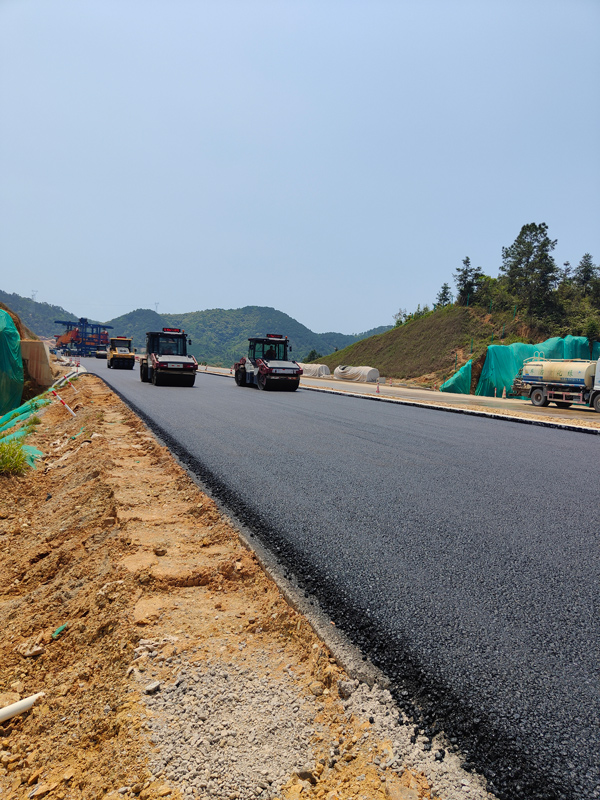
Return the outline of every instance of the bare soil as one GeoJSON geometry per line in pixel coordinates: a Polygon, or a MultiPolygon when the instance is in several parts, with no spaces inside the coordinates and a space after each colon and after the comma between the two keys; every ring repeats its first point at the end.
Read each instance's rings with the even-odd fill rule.
{"type": "Polygon", "coordinates": [[[145,723],[150,712],[142,697],[146,682],[173,682],[176,668],[168,658],[176,653],[197,661],[217,657],[233,665],[243,658],[244,666],[264,670],[265,654],[272,656],[270,679],[290,668],[308,696],[316,680],[325,688],[317,711],[320,734],[314,738],[314,750],[325,755],[314,785],[291,773],[281,796],[285,800],[293,798],[435,800],[425,776],[411,770],[384,775],[379,761],[389,753],[390,742],[362,738],[371,723],[355,714],[349,722],[338,694],[337,681],[349,680],[302,616],[290,607],[249,550],[244,547],[234,525],[196,485],[141,422],[97,376],[85,375],[60,395],[76,412],[75,419],[57,402],[40,414],[42,422],[27,441],[45,453],[45,459],[22,477],[0,477],[0,624],[0,707],[40,691],[46,693],[31,710],[0,725],[0,798],[42,797],[81,800],[135,795],[145,799],[182,796],[176,783],[151,774],[149,767],[155,749],[145,723]],[[161,659],[132,668],[139,641],[165,641],[161,659]],[[329,768],[326,756],[343,731],[352,751],[329,768]]]}

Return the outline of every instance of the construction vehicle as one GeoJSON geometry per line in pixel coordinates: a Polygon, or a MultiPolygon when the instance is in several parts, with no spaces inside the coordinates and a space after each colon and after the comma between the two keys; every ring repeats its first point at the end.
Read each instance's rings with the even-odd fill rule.
{"type": "Polygon", "coordinates": [[[108,331],[113,326],[96,323],[90,323],[87,318],[81,318],[77,321],[65,321],[55,320],[54,323],[66,326],[65,334],[55,334],[56,342],[56,348],[65,351],[70,355],[88,356],[95,355],[98,350],[105,349],[108,344],[108,331]]]}
{"type": "Polygon", "coordinates": [[[135,364],[135,352],[132,348],[132,339],[128,337],[119,336],[109,338],[109,344],[106,351],[107,367],[110,368],[133,369],[135,364]]]}
{"type": "Polygon", "coordinates": [[[146,332],[146,352],[140,356],[140,378],[142,382],[151,382],[157,386],[170,384],[190,387],[194,385],[198,364],[194,356],[187,353],[187,346],[191,344],[184,331],[178,328],[163,328],[162,331],[146,332]]]}
{"type": "Polygon", "coordinates": [[[302,371],[298,363],[289,359],[288,355],[292,348],[287,337],[277,334],[267,334],[266,337],[252,337],[248,339],[249,343],[248,356],[235,363],[234,368],[236,385],[241,386],[256,386],[262,390],[294,391],[298,388],[302,371]]]}
{"type": "Polygon", "coordinates": [[[594,360],[574,359],[547,359],[537,356],[524,360],[523,366],[515,379],[511,390],[512,394],[519,396],[528,396],[535,407],[545,407],[552,401],[558,408],[565,409],[574,404],[588,406],[600,413],[600,371],[597,367],[598,362],[594,360]]]}

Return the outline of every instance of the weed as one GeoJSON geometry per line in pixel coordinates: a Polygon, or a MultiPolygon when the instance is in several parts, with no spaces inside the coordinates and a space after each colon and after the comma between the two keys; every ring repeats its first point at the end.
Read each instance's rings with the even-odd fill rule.
{"type": "Polygon", "coordinates": [[[18,441],[14,440],[8,441],[0,441],[0,474],[9,475],[16,475],[21,474],[26,470],[27,466],[26,455],[18,441]]]}

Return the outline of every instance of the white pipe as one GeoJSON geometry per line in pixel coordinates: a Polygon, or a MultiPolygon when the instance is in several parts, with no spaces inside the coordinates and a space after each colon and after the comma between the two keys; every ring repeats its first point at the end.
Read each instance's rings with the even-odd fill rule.
{"type": "Polygon", "coordinates": [[[0,723],[5,721],[13,717],[30,709],[38,698],[45,696],[45,692],[40,692],[30,696],[10,705],[0,709],[0,723]]]}
{"type": "Polygon", "coordinates": [[[86,368],[80,368],[80,372],[75,371],[77,370],[72,370],[65,375],[60,377],[53,383],[51,389],[56,387],[60,388],[60,384],[67,381],[72,377],[79,375],[77,374],[82,374],[82,371],[86,368]]]}

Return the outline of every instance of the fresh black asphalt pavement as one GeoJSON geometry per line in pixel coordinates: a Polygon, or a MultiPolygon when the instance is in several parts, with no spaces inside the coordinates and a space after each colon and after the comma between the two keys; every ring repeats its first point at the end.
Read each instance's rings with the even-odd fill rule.
{"type": "Polygon", "coordinates": [[[138,372],[107,370],[103,360],[85,359],[86,368],[99,374],[147,421],[232,512],[254,532],[321,607],[390,678],[396,698],[426,737],[442,730],[461,749],[467,769],[477,769],[487,777],[490,790],[503,800],[590,800],[600,797],[600,518],[597,511],[599,451],[598,436],[306,391],[277,393],[237,387],[231,378],[198,373],[195,388],[159,387],[140,383],[138,372]]]}

